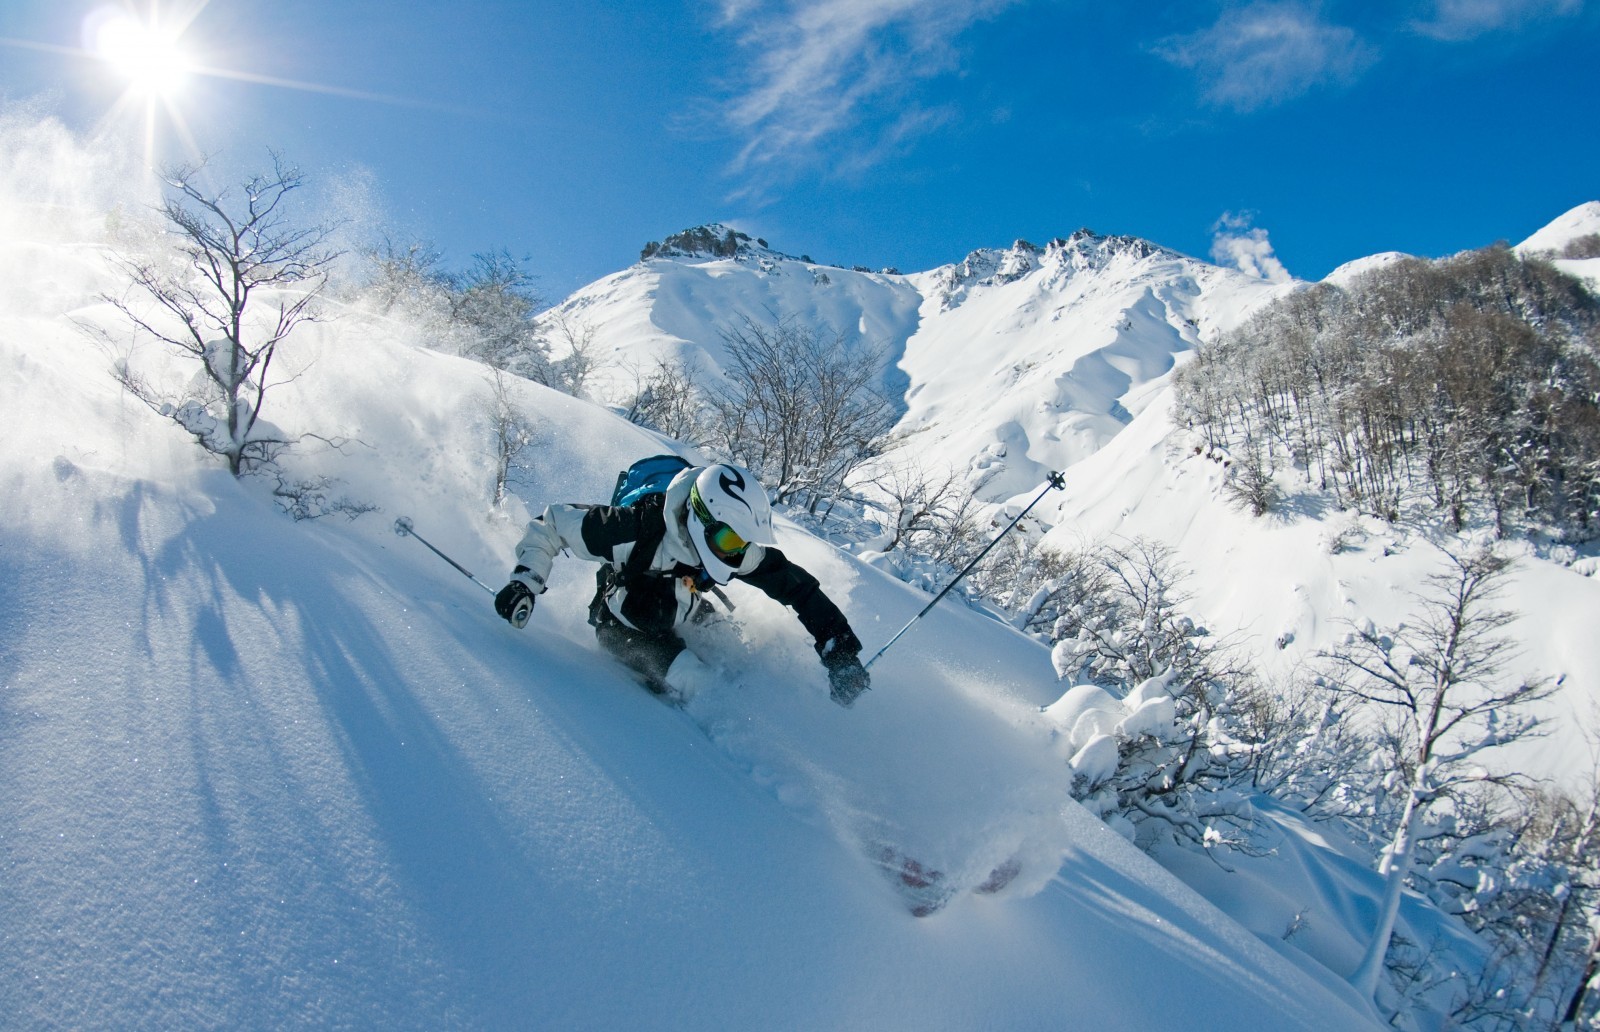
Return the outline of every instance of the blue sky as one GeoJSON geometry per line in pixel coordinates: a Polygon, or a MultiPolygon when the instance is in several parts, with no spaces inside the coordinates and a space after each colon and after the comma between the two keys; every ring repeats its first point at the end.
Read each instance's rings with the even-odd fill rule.
{"type": "MultiPolygon", "coordinates": [[[[1137,235],[1200,257],[1241,263],[1264,274],[1318,278],[1345,261],[1387,249],[1432,256],[1525,235],[1600,192],[1600,6],[1598,0],[1395,0],[1385,4],[1292,1],[1113,4],[1080,0],[672,0],[606,5],[490,0],[418,3],[401,0],[161,0],[164,19],[188,24],[180,43],[196,72],[166,96],[156,146],[169,159],[197,146],[221,167],[258,168],[274,147],[324,185],[366,182],[392,238],[430,240],[453,265],[501,247],[527,260],[551,299],[635,261],[644,242],[717,219],[816,260],[918,271],[958,260],[973,248],[1065,235],[1080,227],[1137,235]]],[[[79,52],[106,14],[94,0],[8,0],[0,6],[0,98],[32,100],[76,129],[115,125],[134,113],[114,106],[125,83],[106,62],[79,52]]]]}

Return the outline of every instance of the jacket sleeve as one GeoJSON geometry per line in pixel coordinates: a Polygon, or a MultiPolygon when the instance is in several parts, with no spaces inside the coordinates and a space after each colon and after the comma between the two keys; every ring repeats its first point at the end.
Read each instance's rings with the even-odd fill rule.
{"type": "Polygon", "coordinates": [[[812,636],[819,656],[826,658],[836,654],[857,655],[863,648],[842,612],[822,590],[817,579],[802,567],[788,560],[780,550],[767,546],[762,562],[750,573],[739,577],[775,600],[794,609],[807,632],[812,636]]]}
{"type": "Polygon", "coordinates": [[[617,554],[618,547],[636,541],[641,535],[640,522],[646,515],[637,508],[555,503],[530,522],[516,549],[517,570],[530,572],[541,581],[547,581],[556,555],[565,549],[578,558],[596,562],[610,562],[624,558],[627,553],[617,554]]]}

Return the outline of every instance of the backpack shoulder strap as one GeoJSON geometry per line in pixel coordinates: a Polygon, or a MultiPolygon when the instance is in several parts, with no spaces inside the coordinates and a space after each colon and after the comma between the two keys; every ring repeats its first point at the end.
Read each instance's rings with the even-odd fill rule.
{"type": "Polygon", "coordinates": [[[647,495],[631,506],[639,516],[639,534],[618,575],[618,580],[624,587],[629,586],[648,569],[666,533],[664,506],[665,497],[662,493],[647,495]]]}

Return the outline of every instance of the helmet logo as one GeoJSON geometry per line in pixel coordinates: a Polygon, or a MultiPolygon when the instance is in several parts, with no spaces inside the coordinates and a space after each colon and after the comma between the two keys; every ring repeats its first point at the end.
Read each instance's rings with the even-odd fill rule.
{"type": "Polygon", "coordinates": [[[739,492],[745,490],[745,480],[736,470],[724,465],[719,482],[725,493],[734,500],[745,505],[747,509],[751,508],[748,502],[743,498],[739,492]]]}

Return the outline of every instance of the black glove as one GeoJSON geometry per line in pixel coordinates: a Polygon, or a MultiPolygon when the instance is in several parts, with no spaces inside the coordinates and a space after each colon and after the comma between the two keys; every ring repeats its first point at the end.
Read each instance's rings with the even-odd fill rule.
{"type": "Polygon", "coordinates": [[[526,625],[535,603],[536,596],[524,582],[513,579],[495,595],[494,604],[497,613],[514,626],[520,628],[526,625]]]}
{"type": "Polygon", "coordinates": [[[857,654],[837,651],[823,657],[830,683],[830,698],[845,708],[852,706],[857,697],[870,687],[870,676],[860,662],[857,654]]]}

